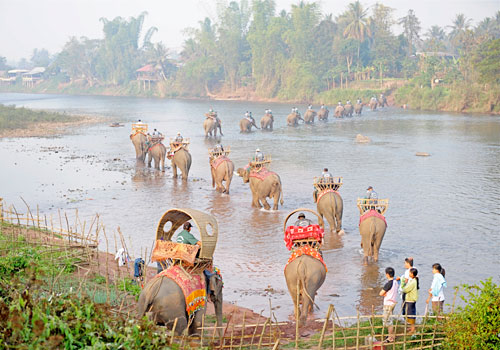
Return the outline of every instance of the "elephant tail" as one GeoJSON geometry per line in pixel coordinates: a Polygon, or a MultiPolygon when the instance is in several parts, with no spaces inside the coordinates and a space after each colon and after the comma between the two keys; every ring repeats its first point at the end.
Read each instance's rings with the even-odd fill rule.
{"type": "Polygon", "coordinates": [[[369,232],[370,242],[368,250],[368,256],[373,256],[373,247],[375,243],[376,237],[376,229],[375,218],[371,218],[370,223],[370,230],[369,232]]]}
{"type": "Polygon", "coordinates": [[[305,278],[307,275],[307,268],[305,264],[303,264],[302,260],[300,260],[297,266],[297,275],[299,279],[300,282],[299,289],[311,302],[319,311],[319,306],[316,304],[314,300],[310,295],[307,290],[306,280],[305,278]]]}
{"type": "Polygon", "coordinates": [[[281,182],[279,179],[279,183],[280,199],[280,203],[282,207],[284,203],[283,191],[281,182]]]}

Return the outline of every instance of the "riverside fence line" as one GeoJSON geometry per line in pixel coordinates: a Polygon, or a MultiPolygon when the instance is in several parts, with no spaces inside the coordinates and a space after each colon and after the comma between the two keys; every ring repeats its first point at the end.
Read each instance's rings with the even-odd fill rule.
{"type": "MultiPolygon", "coordinates": [[[[301,338],[297,322],[278,322],[272,311],[272,307],[270,302],[268,317],[260,315],[257,322],[247,322],[245,312],[239,325],[232,321],[233,314],[226,315],[227,319],[221,327],[216,327],[214,316],[203,316],[202,326],[198,336],[174,335],[175,324],[163,327],[171,342],[177,344],[183,349],[199,348],[220,349],[340,349],[346,350],[371,349],[433,349],[441,346],[445,338],[443,326],[447,316],[416,315],[416,330],[414,334],[408,334],[405,316],[396,314],[393,319],[395,341],[390,343],[381,343],[387,336],[387,330],[382,324],[382,315],[376,315],[372,307],[372,315],[360,315],[359,310],[355,316],[340,317],[336,311],[334,305],[330,305],[323,319],[308,322],[306,327],[314,329],[313,333],[301,338]]],[[[38,207],[34,210],[23,200],[26,207],[23,213],[19,211],[13,205],[7,206],[0,197],[0,228],[10,227],[9,235],[2,235],[2,240],[7,240],[13,249],[29,246],[36,246],[46,252],[61,251],[66,257],[75,259],[74,267],[79,277],[75,282],[69,279],[62,280],[57,276],[48,276],[47,285],[50,293],[68,292],[87,296],[98,303],[108,303],[114,312],[122,314],[131,319],[135,317],[136,300],[125,288],[118,287],[120,280],[132,279],[133,273],[129,258],[126,265],[120,268],[114,256],[121,246],[128,256],[128,251],[125,239],[119,227],[110,238],[97,213],[89,224],[79,219],[78,210],[69,216],[59,210],[56,217],[40,214],[38,207]],[[92,271],[100,274],[106,280],[98,283],[92,275],[92,271]],[[99,252],[98,245],[105,245],[106,251],[99,252]],[[110,252],[111,238],[114,248],[114,254],[110,252]]],[[[147,265],[151,264],[151,252],[146,249],[143,255],[147,257],[147,265]]],[[[61,261],[52,261],[57,266],[61,261]]]]}

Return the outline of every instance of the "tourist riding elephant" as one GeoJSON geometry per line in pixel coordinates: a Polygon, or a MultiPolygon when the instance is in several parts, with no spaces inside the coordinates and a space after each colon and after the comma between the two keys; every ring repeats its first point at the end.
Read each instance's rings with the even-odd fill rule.
{"type": "Polygon", "coordinates": [[[160,163],[161,165],[161,169],[164,173],[165,169],[165,160],[167,151],[165,146],[160,142],[157,143],[148,148],[148,167],[151,167],[151,163],[154,158],[155,169],[160,170],[160,163]]]}
{"type": "Polygon", "coordinates": [[[315,191],[313,195],[314,200],[317,204],[317,210],[321,217],[325,217],[329,224],[331,232],[339,234],[343,233],[342,227],[343,205],[343,201],[341,196],[336,192],[327,192],[321,195],[318,202],[318,197],[319,193],[315,191]]]}
{"type": "Polygon", "coordinates": [[[217,129],[219,129],[221,137],[223,134],[221,128],[221,124],[219,120],[214,118],[206,118],[203,124],[204,129],[205,133],[205,137],[208,137],[210,134],[210,137],[217,137],[217,129]]]}
{"type": "Polygon", "coordinates": [[[136,160],[138,161],[145,162],[146,155],[148,150],[146,143],[147,141],[147,137],[144,133],[140,132],[136,132],[135,134],[129,136],[135,148],[136,154],[136,160]]]}
{"type": "MultiPolygon", "coordinates": [[[[178,284],[171,279],[165,276],[157,276],[146,284],[139,297],[138,306],[138,316],[142,317],[146,314],[150,320],[158,324],[165,325],[168,330],[172,329],[177,318],[175,332],[178,336],[189,326],[189,318],[186,309],[186,304],[185,297],[181,288],[178,284]]],[[[222,321],[223,295],[222,293],[223,283],[217,274],[212,274],[208,280],[208,287],[207,292],[209,292],[207,299],[214,303],[216,317],[217,327],[222,327],[222,321]]],[[[199,333],[198,328],[202,326],[202,320],[206,310],[206,306],[195,312],[194,317],[187,333],[192,334],[199,333]]]]}
{"type": "Polygon", "coordinates": [[[181,147],[179,150],[175,151],[174,155],[171,158],[172,169],[174,178],[177,178],[177,166],[182,173],[182,179],[186,181],[188,177],[188,175],[192,161],[192,157],[188,151],[181,147]]]}
{"type": "Polygon", "coordinates": [[[223,193],[229,194],[229,190],[234,170],[234,164],[229,158],[225,158],[220,164],[219,163],[215,169],[212,165],[213,160],[210,160],[210,164],[212,180],[212,187],[216,187],[216,191],[223,193]],[[226,186],[222,185],[224,180],[226,182],[226,186]]]}
{"type": "Polygon", "coordinates": [[[377,106],[377,100],[374,98],[373,97],[370,101],[369,106],[372,111],[376,110],[377,106]]]}
{"type": "Polygon", "coordinates": [[[299,124],[299,120],[305,121],[304,120],[301,116],[300,113],[294,113],[296,112],[292,113],[287,116],[287,125],[290,126],[295,126],[299,124]]]}
{"type": "Polygon", "coordinates": [[[328,120],[329,111],[326,107],[324,108],[320,108],[319,112],[318,113],[318,120],[322,120],[324,121],[328,120]]]}
{"type": "Polygon", "coordinates": [[[363,104],[361,103],[356,103],[354,107],[354,111],[356,115],[361,115],[363,107],[363,104]]]}
{"type": "Polygon", "coordinates": [[[379,106],[382,108],[386,106],[388,106],[387,99],[385,96],[385,95],[382,94],[379,99],[378,102],[379,106]]]}
{"type": "Polygon", "coordinates": [[[346,104],[344,107],[344,115],[350,117],[352,117],[353,112],[353,108],[352,104],[346,104]]]}
{"type": "Polygon", "coordinates": [[[376,216],[372,216],[365,219],[360,223],[359,228],[360,233],[361,237],[361,246],[364,252],[364,257],[363,261],[365,265],[368,263],[368,258],[371,257],[373,258],[375,262],[378,261],[380,247],[385,234],[386,228],[387,227],[386,222],[382,219],[376,216]]]}
{"type": "Polygon", "coordinates": [[[262,180],[259,178],[251,176],[249,172],[245,169],[239,168],[237,171],[238,175],[242,177],[244,183],[250,183],[250,187],[252,194],[252,206],[258,208],[262,208],[262,206],[267,210],[271,209],[270,205],[266,202],[266,197],[274,199],[273,210],[278,210],[278,203],[283,204],[283,199],[282,186],[280,178],[275,172],[270,174],[262,180]]]}
{"type": "Polygon", "coordinates": [[[296,258],[285,267],[284,273],[288,289],[293,301],[295,307],[298,303],[302,303],[302,308],[299,307],[296,311],[298,312],[299,324],[302,325],[306,322],[308,314],[313,309],[315,297],[318,289],[321,287],[325,280],[326,274],[326,269],[321,261],[308,255],[304,254],[296,258]],[[297,284],[299,287],[299,293],[297,293],[297,284]],[[299,301],[297,301],[297,297],[299,297],[299,301]]]}
{"type": "Polygon", "coordinates": [[[338,105],[335,109],[334,113],[335,117],[339,118],[344,116],[345,110],[345,109],[342,105],[338,105]]]}
{"type": "Polygon", "coordinates": [[[313,123],[314,123],[315,116],[317,115],[317,112],[313,110],[309,109],[305,112],[304,117],[304,122],[308,124],[313,123]]]}
{"type": "Polygon", "coordinates": [[[248,118],[244,118],[242,119],[241,119],[239,124],[240,128],[240,132],[245,133],[250,132],[252,127],[253,126],[258,129],[261,129],[255,124],[255,120],[249,120],[248,118]]]}
{"type": "Polygon", "coordinates": [[[272,114],[265,114],[261,119],[261,129],[264,130],[268,130],[272,131],[273,129],[274,118],[272,114]]]}

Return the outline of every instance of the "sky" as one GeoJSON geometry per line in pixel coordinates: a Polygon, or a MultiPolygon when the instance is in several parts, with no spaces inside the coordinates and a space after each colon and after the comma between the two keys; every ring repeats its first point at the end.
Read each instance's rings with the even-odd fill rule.
{"type": "MultiPolygon", "coordinates": [[[[157,27],[158,31],[152,38],[152,42],[161,41],[169,48],[180,48],[186,37],[184,29],[188,27],[197,27],[199,22],[206,17],[215,18],[217,0],[0,0],[0,56],[5,56],[11,64],[23,57],[30,58],[34,48],[45,48],[52,54],[59,52],[71,36],[94,38],[102,38],[102,25],[98,20],[103,17],[110,19],[119,16],[126,18],[139,15],[143,10],[148,12],[143,29],[144,33],[151,26],[157,27]]],[[[475,24],[484,18],[493,16],[500,8],[500,0],[381,0],[360,0],[363,5],[369,7],[378,2],[395,9],[395,18],[403,17],[412,8],[420,20],[423,32],[433,25],[448,26],[457,13],[464,13],[475,24]]],[[[324,14],[340,15],[352,0],[323,0],[318,2],[324,14]]],[[[291,5],[298,3],[298,0],[276,0],[277,13],[283,9],[290,11],[291,5]]],[[[395,32],[401,31],[396,25],[395,32]]]]}

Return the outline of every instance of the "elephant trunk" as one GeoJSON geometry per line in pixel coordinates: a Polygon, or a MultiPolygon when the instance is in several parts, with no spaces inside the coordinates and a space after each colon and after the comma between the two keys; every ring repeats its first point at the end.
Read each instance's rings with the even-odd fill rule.
{"type": "Polygon", "coordinates": [[[219,337],[222,337],[223,335],[222,327],[223,323],[223,302],[222,295],[220,295],[220,297],[214,302],[214,306],[216,318],[216,326],[218,327],[218,331],[219,337]]]}

